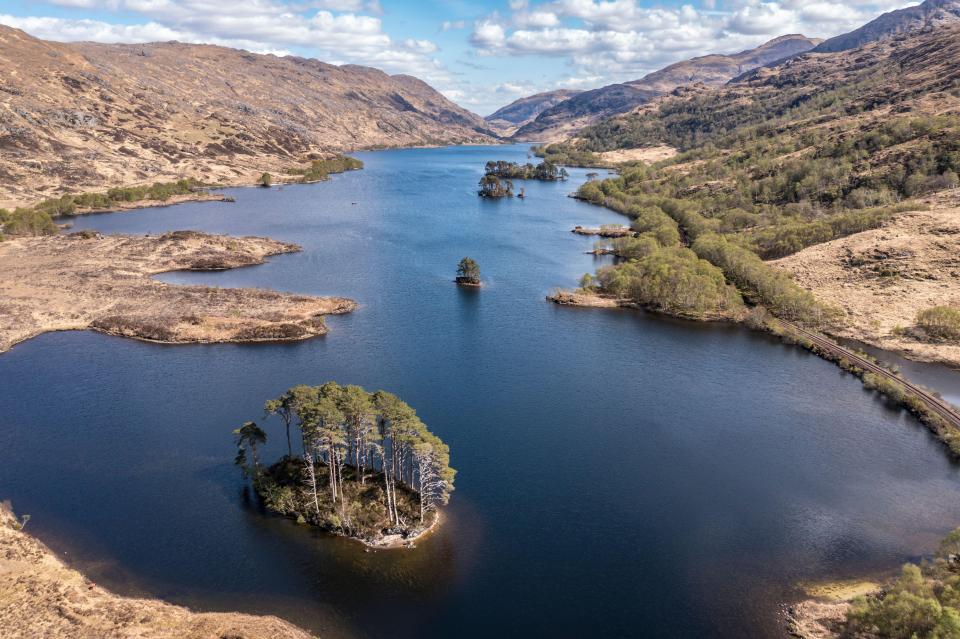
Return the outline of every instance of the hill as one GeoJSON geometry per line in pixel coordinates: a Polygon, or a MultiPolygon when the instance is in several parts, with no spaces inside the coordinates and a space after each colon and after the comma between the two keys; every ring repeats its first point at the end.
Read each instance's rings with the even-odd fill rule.
{"type": "Polygon", "coordinates": [[[916,30],[929,29],[940,25],[960,22],[960,0],[926,0],[919,5],[889,12],[882,15],[854,31],[828,39],[817,46],[814,52],[836,52],[854,49],[868,43],[887,37],[916,30]]]}
{"type": "Polygon", "coordinates": [[[540,93],[520,98],[501,108],[485,118],[488,124],[499,133],[506,136],[512,135],[518,128],[532,121],[542,112],[580,93],[579,90],[562,89],[558,90],[540,93]]]}
{"type": "Polygon", "coordinates": [[[0,25],[0,205],[22,204],[69,192],[190,177],[209,183],[251,183],[264,171],[281,171],[336,152],[379,147],[492,141],[493,137],[483,119],[455,105],[419,79],[354,65],[337,66],[310,59],[256,54],[223,47],[170,42],[138,45],[46,42],[20,31],[0,25]]]}
{"type": "Polygon", "coordinates": [[[729,55],[712,54],[675,63],[632,82],[610,85],[580,94],[543,111],[535,120],[521,127],[514,135],[517,139],[552,141],[568,137],[581,128],[617,114],[626,113],[643,104],[678,87],[701,83],[709,86],[722,84],[747,71],[811,49],[821,41],[800,35],[785,35],[770,41],[756,48],[729,55]]]}
{"type": "MultiPolygon", "coordinates": [[[[751,302],[782,318],[817,325],[832,333],[904,351],[915,357],[960,363],[960,350],[932,338],[921,318],[937,304],[960,307],[960,234],[956,225],[960,209],[960,23],[881,39],[854,50],[832,53],[804,53],[775,66],[758,68],[721,87],[680,89],[634,111],[584,129],[574,141],[542,150],[549,159],[575,158],[586,165],[599,152],[669,145],[682,153],[657,163],[623,168],[620,177],[585,184],[578,196],[629,215],[641,237],[613,248],[620,255],[658,264],[668,258],[692,261],[691,252],[716,267],[751,302]]],[[[618,267],[600,274],[602,283],[616,291],[650,291],[640,267],[618,267]]],[[[683,289],[657,290],[656,303],[667,309],[676,299],[689,300],[683,289]]]]}

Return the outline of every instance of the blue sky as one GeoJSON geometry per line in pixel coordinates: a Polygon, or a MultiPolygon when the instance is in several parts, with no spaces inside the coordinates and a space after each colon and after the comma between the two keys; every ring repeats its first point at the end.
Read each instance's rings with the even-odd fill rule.
{"type": "Polygon", "coordinates": [[[643,0],[261,0],[0,0],[0,21],[42,38],[61,41],[141,42],[174,40],[220,44],[258,52],[312,56],[328,62],[366,64],[393,73],[407,73],[420,77],[463,106],[484,115],[522,95],[559,88],[590,88],[637,78],[673,62],[706,53],[739,51],[786,33],[800,33],[812,37],[828,37],[851,30],[883,12],[917,3],[901,0],[705,0],[652,2],[643,0]]]}

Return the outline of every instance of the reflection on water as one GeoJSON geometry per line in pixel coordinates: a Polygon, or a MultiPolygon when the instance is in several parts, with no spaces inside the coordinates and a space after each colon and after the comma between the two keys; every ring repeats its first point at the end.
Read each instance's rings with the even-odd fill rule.
{"type": "MultiPolygon", "coordinates": [[[[168,282],[262,287],[352,297],[362,304],[355,313],[330,319],[330,335],[294,344],[163,346],[86,333],[45,334],[0,356],[0,495],[31,516],[31,530],[104,585],[206,609],[274,613],[326,637],[533,636],[778,637],[777,610],[796,580],[889,568],[928,549],[960,520],[958,471],[922,425],[862,389],[858,380],[802,350],[730,325],[702,325],[630,311],[562,308],[543,301],[553,287],[572,285],[598,262],[586,252],[593,241],[570,233],[572,226],[623,222],[616,214],[565,197],[585,176],[578,170],[567,184],[526,183],[526,199],[487,203],[474,195],[483,164],[489,159],[527,159],[524,146],[391,151],[361,154],[368,167],[316,185],[230,190],[237,203],[208,203],[77,219],[76,226],[111,232],[151,233],[187,228],[300,242],[305,250],[248,270],[164,275],[168,282]],[[261,415],[263,400],[294,384],[331,381],[392,390],[414,407],[431,429],[450,444],[458,483],[443,526],[414,550],[374,551],[260,512],[232,464],[231,428],[261,415]],[[456,264],[465,254],[479,262],[487,286],[476,292],[453,285],[456,264]]],[[[281,426],[268,422],[270,457],[284,448],[281,426]]]]}

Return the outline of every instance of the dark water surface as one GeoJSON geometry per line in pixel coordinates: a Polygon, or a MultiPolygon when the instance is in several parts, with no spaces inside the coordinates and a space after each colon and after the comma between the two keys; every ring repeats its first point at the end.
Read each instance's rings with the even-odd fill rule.
{"type": "MultiPolygon", "coordinates": [[[[739,328],[690,324],[635,312],[560,308],[543,301],[553,286],[569,286],[595,265],[590,240],[568,232],[575,225],[623,221],[618,215],[565,197],[584,178],[581,170],[566,184],[526,183],[527,201],[485,202],[473,194],[483,163],[489,159],[525,159],[524,147],[471,148],[361,153],[368,168],[316,185],[232,190],[236,204],[199,204],[78,219],[76,227],[135,233],[185,229],[268,236],[302,243],[303,253],[275,258],[267,265],[221,273],[167,275],[165,281],[270,287],[302,293],[348,295],[362,304],[352,315],[330,319],[330,335],[300,344],[161,346],[82,332],[43,335],[0,356],[0,495],[33,517],[28,528],[98,582],[126,593],[150,594],[201,609],[275,613],[331,639],[343,637],[634,636],[657,637],[777,637],[779,605],[796,580],[885,570],[932,548],[960,519],[960,480],[941,447],[917,422],[863,391],[858,381],[815,357],[739,328]],[[332,380],[395,391],[450,445],[458,482],[443,528],[413,551],[367,552],[356,543],[326,536],[264,514],[243,497],[229,430],[244,420],[260,418],[262,402],[294,384],[332,380]],[[478,260],[488,285],[481,291],[460,290],[451,283],[456,263],[465,254],[478,260]]],[[[272,457],[281,451],[281,427],[270,423],[272,457]]]]}

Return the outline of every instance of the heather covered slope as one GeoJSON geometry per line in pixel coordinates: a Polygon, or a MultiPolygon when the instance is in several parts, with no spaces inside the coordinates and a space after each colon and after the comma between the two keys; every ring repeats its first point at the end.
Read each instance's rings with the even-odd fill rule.
{"type": "Polygon", "coordinates": [[[536,119],[520,128],[514,136],[520,139],[552,141],[575,134],[579,129],[608,117],[627,112],[679,87],[700,83],[710,86],[722,84],[747,71],[811,49],[820,41],[800,35],[785,35],[774,39],[756,48],[729,55],[716,54],[697,57],[670,65],[635,81],[610,85],[580,94],[543,111],[536,119]]]}
{"type": "Polygon", "coordinates": [[[351,65],[336,66],[310,59],[262,55],[216,46],[173,43],[126,45],[46,42],[0,24],[0,205],[24,204],[62,193],[189,177],[212,183],[252,183],[264,171],[276,172],[334,152],[373,147],[488,142],[492,139],[483,119],[455,105],[420,80],[407,76],[390,76],[376,69],[351,65]]]}

